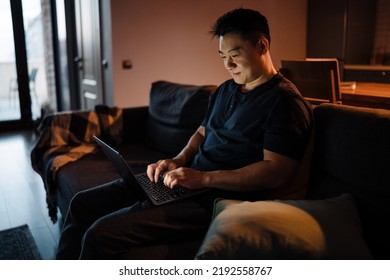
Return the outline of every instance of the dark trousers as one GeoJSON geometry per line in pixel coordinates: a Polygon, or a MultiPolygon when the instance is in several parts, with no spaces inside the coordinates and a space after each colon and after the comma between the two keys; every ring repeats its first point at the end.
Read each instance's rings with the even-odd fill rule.
{"type": "Polygon", "coordinates": [[[118,180],[97,187],[80,192],[72,199],[65,221],[58,248],[57,259],[125,259],[134,257],[134,251],[153,246],[189,242],[203,238],[211,221],[212,212],[210,207],[205,207],[195,201],[188,199],[157,207],[153,206],[146,198],[135,197],[130,188],[124,184],[122,180],[118,180]]]}

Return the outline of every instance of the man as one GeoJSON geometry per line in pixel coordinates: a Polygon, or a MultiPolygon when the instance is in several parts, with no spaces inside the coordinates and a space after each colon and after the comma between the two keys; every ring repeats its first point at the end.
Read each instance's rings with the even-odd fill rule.
{"type": "Polygon", "coordinates": [[[218,197],[254,200],[280,198],[302,198],[305,192],[308,175],[309,144],[312,128],[312,114],[311,107],[296,90],[295,86],[275,70],[270,53],[270,37],[267,19],[257,11],[240,8],[229,12],[218,19],[211,32],[212,36],[219,37],[219,53],[226,68],[233,77],[218,88],[213,96],[209,110],[202,124],[189,141],[187,145],[175,158],[161,160],[148,166],[147,173],[150,180],[155,182],[162,173],[165,186],[172,188],[178,185],[193,189],[208,187],[211,191],[192,198],[154,208],[147,199],[141,200],[135,197],[122,181],[117,181],[79,193],[72,200],[59,245],[57,258],[109,259],[132,258],[136,250],[157,245],[186,242],[201,239],[207,231],[212,213],[214,199],[218,197]]]}

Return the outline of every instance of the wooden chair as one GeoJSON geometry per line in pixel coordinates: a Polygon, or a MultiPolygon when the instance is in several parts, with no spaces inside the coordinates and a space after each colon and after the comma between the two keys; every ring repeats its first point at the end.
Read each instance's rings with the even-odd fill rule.
{"type": "Polygon", "coordinates": [[[336,103],[341,104],[340,83],[340,79],[339,68],[337,59],[329,58],[330,59],[309,58],[302,60],[281,60],[282,67],[280,71],[283,75],[294,83],[305,98],[314,105],[318,105],[322,103],[336,103]]]}

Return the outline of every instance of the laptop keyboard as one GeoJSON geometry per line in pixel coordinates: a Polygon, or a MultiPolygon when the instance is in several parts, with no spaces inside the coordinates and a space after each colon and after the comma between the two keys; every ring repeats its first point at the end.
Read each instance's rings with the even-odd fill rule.
{"type": "Polygon", "coordinates": [[[136,177],[139,182],[145,189],[156,201],[161,202],[167,201],[179,198],[185,195],[186,189],[183,187],[177,186],[172,189],[164,185],[162,176],[160,176],[159,181],[156,183],[151,182],[147,176],[146,174],[142,174],[136,177]]]}

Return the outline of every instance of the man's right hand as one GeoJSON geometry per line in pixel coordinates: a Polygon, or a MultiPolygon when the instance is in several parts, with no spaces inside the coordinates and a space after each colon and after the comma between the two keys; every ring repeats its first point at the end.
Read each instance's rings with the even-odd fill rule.
{"type": "Polygon", "coordinates": [[[157,183],[160,175],[168,171],[170,171],[178,168],[182,166],[179,160],[180,159],[165,159],[163,160],[159,160],[158,162],[154,163],[148,165],[147,170],[146,172],[148,177],[152,182],[157,183]]]}

